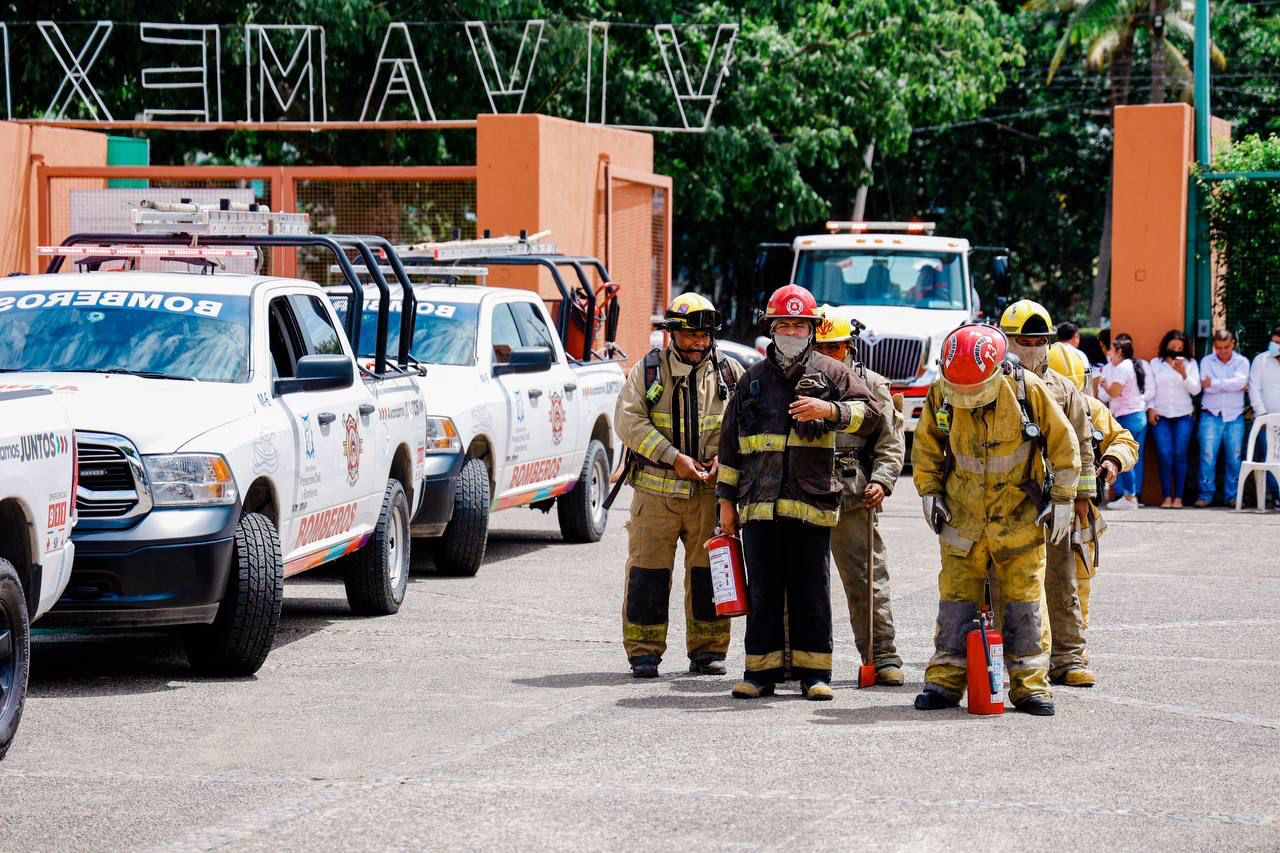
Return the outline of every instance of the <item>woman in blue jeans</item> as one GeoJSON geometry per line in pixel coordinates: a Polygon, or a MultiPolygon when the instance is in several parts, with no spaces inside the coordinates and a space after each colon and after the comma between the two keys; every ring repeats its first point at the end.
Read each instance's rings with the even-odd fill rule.
{"type": "Polygon", "coordinates": [[[1103,367],[1098,389],[1098,397],[1107,403],[1118,423],[1131,433],[1138,445],[1137,463],[1133,469],[1119,474],[1114,483],[1116,499],[1107,505],[1109,509],[1138,509],[1137,495],[1141,490],[1143,472],[1142,451],[1147,424],[1145,393],[1149,384],[1143,361],[1134,358],[1133,342],[1129,334],[1116,335],[1108,354],[1108,363],[1103,367]]]}
{"type": "Polygon", "coordinates": [[[1159,357],[1151,361],[1149,373],[1153,394],[1148,405],[1148,415],[1157,452],[1164,499],[1161,506],[1165,508],[1182,508],[1187,468],[1187,453],[1194,426],[1194,409],[1193,396],[1201,391],[1201,382],[1197,365],[1193,358],[1187,336],[1181,330],[1169,330],[1162,339],[1159,357]]]}

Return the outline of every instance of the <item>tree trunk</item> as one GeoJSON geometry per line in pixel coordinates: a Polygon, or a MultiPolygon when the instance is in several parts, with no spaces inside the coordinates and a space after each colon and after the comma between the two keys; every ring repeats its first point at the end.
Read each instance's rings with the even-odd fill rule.
{"type": "Polygon", "coordinates": [[[1153,104],[1164,104],[1166,88],[1166,68],[1164,24],[1163,18],[1168,5],[1168,0],[1150,0],[1151,30],[1152,39],[1151,56],[1151,81],[1149,102],[1153,104]]]}
{"type": "MultiPolygon", "coordinates": [[[[1105,314],[1109,316],[1109,290],[1112,242],[1112,212],[1114,177],[1114,165],[1109,172],[1102,232],[1100,239],[1097,268],[1090,305],[1089,320],[1091,325],[1097,325],[1105,314]]],[[[1134,30],[1131,24],[1122,37],[1121,42],[1113,56],[1111,68],[1111,88],[1113,107],[1113,162],[1114,158],[1114,107],[1126,104],[1128,100],[1133,57],[1134,30]]]]}

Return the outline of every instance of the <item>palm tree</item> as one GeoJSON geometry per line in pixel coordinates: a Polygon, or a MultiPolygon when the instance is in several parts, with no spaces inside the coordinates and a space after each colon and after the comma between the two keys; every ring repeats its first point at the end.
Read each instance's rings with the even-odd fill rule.
{"type": "MultiPolygon", "coordinates": [[[[1069,48],[1082,48],[1086,67],[1095,72],[1108,71],[1111,107],[1129,104],[1135,45],[1140,33],[1149,31],[1151,44],[1151,72],[1150,103],[1163,103],[1167,90],[1172,89],[1180,101],[1191,102],[1194,88],[1194,76],[1185,54],[1164,35],[1171,30],[1183,36],[1187,42],[1194,43],[1194,0],[1027,0],[1026,10],[1065,13],[1069,15],[1050,66],[1047,83],[1051,84],[1069,48]]],[[[1108,303],[1111,251],[1113,175],[1108,181],[1105,212],[1090,310],[1090,321],[1096,323],[1101,319],[1108,303]]],[[[1211,44],[1212,60],[1220,68],[1225,67],[1225,56],[1211,44]]]]}

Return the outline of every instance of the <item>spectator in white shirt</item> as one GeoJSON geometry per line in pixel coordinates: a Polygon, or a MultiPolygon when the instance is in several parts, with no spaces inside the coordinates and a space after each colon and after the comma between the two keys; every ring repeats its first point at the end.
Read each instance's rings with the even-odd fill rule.
{"type": "Polygon", "coordinates": [[[1215,502],[1217,459],[1221,447],[1225,458],[1223,493],[1225,502],[1235,501],[1244,435],[1244,393],[1248,383],[1250,366],[1247,359],[1235,351],[1235,335],[1227,329],[1219,329],[1213,336],[1213,353],[1204,357],[1200,363],[1201,384],[1204,389],[1198,431],[1198,440],[1200,452],[1199,490],[1195,506],[1206,507],[1215,502]]]}
{"type": "Polygon", "coordinates": [[[1187,335],[1179,329],[1167,331],[1162,339],[1158,357],[1150,362],[1149,379],[1154,395],[1148,401],[1148,416],[1156,448],[1163,494],[1162,508],[1181,508],[1186,477],[1188,448],[1194,425],[1194,408],[1193,397],[1201,391],[1201,381],[1187,335]]]}
{"type": "Polygon", "coordinates": [[[1121,426],[1132,434],[1138,445],[1137,462],[1133,469],[1120,473],[1114,483],[1116,499],[1106,505],[1110,509],[1138,509],[1137,495],[1141,490],[1144,470],[1142,449],[1147,428],[1146,393],[1150,388],[1150,378],[1142,361],[1135,358],[1132,339],[1128,334],[1119,334],[1108,350],[1108,362],[1103,366],[1097,386],[1097,393],[1100,400],[1107,402],[1112,413],[1121,426]]]}
{"type": "MultiPolygon", "coordinates": [[[[1249,396],[1255,418],[1268,413],[1275,414],[1280,413],[1280,325],[1271,330],[1270,341],[1266,350],[1255,357],[1252,363],[1249,376],[1249,396]]],[[[1261,460],[1266,458],[1267,435],[1265,431],[1260,434],[1255,459],[1261,460]]],[[[1280,486],[1273,475],[1267,475],[1268,483],[1268,492],[1274,496],[1280,490],[1280,486]]]]}

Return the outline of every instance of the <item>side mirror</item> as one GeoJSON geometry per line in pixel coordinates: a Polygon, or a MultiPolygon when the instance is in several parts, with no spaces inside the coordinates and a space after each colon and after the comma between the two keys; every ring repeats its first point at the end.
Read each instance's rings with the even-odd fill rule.
{"type": "Polygon", "coordinates": [[[355,383],[355,368],[353,362],[344,355],[307,355],[298,360],[296,377],[276,379],[274,385],[276,395],[348,388],[355,383]]]}
{"type": "Polygon", "coordinates": [[[518,373],[535,373],[550,370],[554,362],[553,351],[548,347],[520,347],[511,349],[508,362],[494,365],[493,372],[495,376],[518,373]]]}
{"type": "Polygon", "coordinates": [[[1010,268],[1010,260],[1008,255],[999,254],[994,257],[992,263],[992,270],[995,286],[995,291],[998,296],[1007,297],[1012,291],[1012,278],[1010,268]]]}

